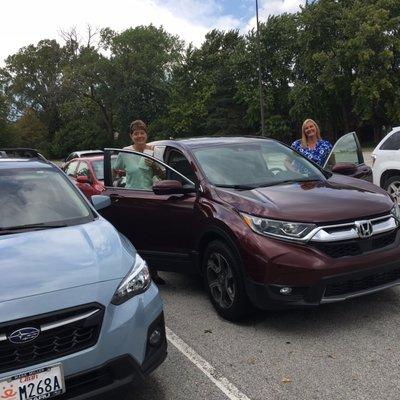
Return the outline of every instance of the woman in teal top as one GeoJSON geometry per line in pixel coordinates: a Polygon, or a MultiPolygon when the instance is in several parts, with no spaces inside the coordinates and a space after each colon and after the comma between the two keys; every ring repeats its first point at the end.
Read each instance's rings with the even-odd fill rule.
{"type": "MultiPolygon", "coordinates": [[[[126,179],[125,187],[128,188],[135,189],[150,190],[153,185],[153,178],[155,174],[152,168],[146,163],[144,158],[138,155],[131,154],[127,153],[119,153],[117,160],[115,164],[114,168],[118,170],[124,170],[126,179]]],[[[132,146],[128,146],[123,148],[125,150],[129,150],[140,151],[132,146]]]]}
{"type": "MultiPolygon", "coordinates": [[[[119,153],[114,168],[117,174],[124,174],[126,180],[125,187],[128,188],[142,190],[151,190],[153,185],[154,177],[163,178],[163,172],[157,164],[151,160],[141,156],[129,153],[119,153]]],[[[153,148],[147,144],[147,128],[145,123],[139,119],[131,123],[131,138],[133,143],[134,144],[123,148],[123,150],[130,150],[145,153],[152,155],[153,151],[153,148]]]]}
{"type": "MultiPolygon", "coordinates": [[[[130,153],[119,153],[114,169],[115,173],[120,176],[125,175],[126,181],[125,188],[128,188],[142,190],[151,190],[153,185],[154,178],[165,179],[163,170],[153,161],[144,157],[130,153]]],[[[130,127],[131,137],[133,145],[122,148],[124,149],[144,153],[153,154],[153,148],[147,144],[147,126],[142,120],[136,120],[131,123],[130,127]]],[[[153,281],[157,284],[165,284],[165,282],[158,274],[158,270],[149,265],[150,270],[153,281]]]]}

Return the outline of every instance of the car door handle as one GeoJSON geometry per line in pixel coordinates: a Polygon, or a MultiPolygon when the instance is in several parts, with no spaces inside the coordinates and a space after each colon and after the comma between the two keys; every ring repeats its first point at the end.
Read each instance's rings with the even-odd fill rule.
{"type": "Polygon", "coordinates": [[[120,201],[119,200],[123,197],[117,194],[112,194],[111,193],[110,198],[112,202],[112,203],[116,203],[120,201]]]}

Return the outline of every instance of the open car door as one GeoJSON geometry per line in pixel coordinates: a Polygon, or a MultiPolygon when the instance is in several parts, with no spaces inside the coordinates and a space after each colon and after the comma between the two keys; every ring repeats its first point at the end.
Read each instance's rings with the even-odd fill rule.
{"type": "Polygon", "coordinates": [[[365,180],[372,182],[372,171],[370,167],[365,164],[360,144],[357,136],[355,132],[351,132],[346,134],[337,140],[323,167],[325,169],[331,172],[342,174],[365,180]]]}
{"type": "Polygon", "coordinates": [[[110,205],[99,212],[122,233],[129,238],[141,255],[151,266],[161,270],[188,272],[193,268],[192,255],[195,244],[196,236],[194,227],[198,216],[195,205],[197,195],[195,184],[189,179],[176,170],[159,160],[147,154],[123,149],[104,149],[104,181],[105,189],[101,194],[110,198],[110,205]],[[151,177],[145,180],[146,175],[151,177]]]}

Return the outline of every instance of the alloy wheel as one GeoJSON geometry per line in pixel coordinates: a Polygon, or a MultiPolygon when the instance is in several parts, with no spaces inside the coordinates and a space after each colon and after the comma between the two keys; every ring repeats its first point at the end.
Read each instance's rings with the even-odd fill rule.
{"type": "Polygon", "coordinates": [[[390,183],[387,189],[388,193],[390,194],[393,199],[397,200],[397,203],[400,204],[400,181],[394,181],[390,183]]]}
{"type": "Polygon", "coordinates": [[[235,299],[236,291],[236,287],[235,278],[230,265],[226,258],[220,252],[213,252],[209,257],[207,264],[207,280],[210,291],[213,298],[221,308],[227,309],[231,307],[235,299]]]}

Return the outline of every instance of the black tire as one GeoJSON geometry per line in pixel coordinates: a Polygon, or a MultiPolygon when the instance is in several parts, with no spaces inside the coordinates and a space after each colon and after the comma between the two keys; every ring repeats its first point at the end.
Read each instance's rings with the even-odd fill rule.
{"type": "Polygon", "coordinates": [[[231,321],[237,321],[249,313],[250,309],[249,301],[245,291],[242,275],[240,272],[241,262],[238,255],[228,245],[221,241],[217,240],[210,243],[206,248],[203,257],[203,262],[202,266],[205,285],[212,304],[218,313],[224,318],[231,321]]]}
{"type": "Polygon", "coordinates": [[[400,175],[394,175],[392,176],[391,176],[386,180],[384,184],[384,188],[391,196],[394,200],[396,198],[398,203],[400,204],[400,175]]]}

